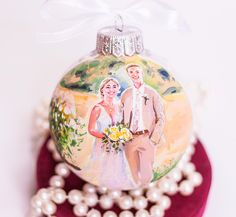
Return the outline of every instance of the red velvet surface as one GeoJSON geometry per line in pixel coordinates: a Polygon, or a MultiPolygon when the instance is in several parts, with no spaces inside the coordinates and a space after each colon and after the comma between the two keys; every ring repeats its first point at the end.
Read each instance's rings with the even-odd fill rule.
{"type": "MultiPolygon", "coordinates": [[[[172,203],[170,208],[165,212],[165,217],[202,217],[204,213],[211,184],[212,172],[210,162],[202,144],[198,139],[196,146],[196,151],[192,158],[192,162],[196,165],[196,170],[202,174],[203,178],[203,182],[201,186],[195,188],[194,193],[190,196],[182,196],[178,194],[171,196],[172,203]]],[[[55,174],[54,169],[56,162],[52,158],[51,153],[47,150],[46,146],[47,140],[42,147],[39,154],[37,164],[37,169],[36,171],[38,188],[48,187],[48,183],[51,176],[55,174]]],[[[84,181],[80,179],[72,173],[66,180],[65,189],[68,193],[68,191],[75,188],[80,189],[84,183],[84,181]]],[[[56,217],[75,217],[72,211],[72,206],[67,202],[58,206],[56,217]]],[[[120,209],[114,205],[113,210],[119,213],[120,209]]],[[[100,209],[100,207],[98,206],[94,208],[100,209]]],[[[130,211],[135,211],[134,209],[130,211]]]]}

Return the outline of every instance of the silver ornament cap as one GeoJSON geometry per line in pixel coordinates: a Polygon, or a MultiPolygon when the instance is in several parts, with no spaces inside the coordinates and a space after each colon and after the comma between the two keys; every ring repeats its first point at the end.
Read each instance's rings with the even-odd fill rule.
{"type": "Polygon", "coordinates": [[[131,26],[124,26],[122,23],[121,28],[116,27],[118,26],[117,25],[104,27],[105,28],[100,29],[97,34],[97,39],[96,48],[97,52],[103,55],[113,55],[117,57],[126,56],[131,56],[133,55],[142,53],[142,52],[144,48],[143,44],[143,40],[141,30],[135,27],[131,26]]]}

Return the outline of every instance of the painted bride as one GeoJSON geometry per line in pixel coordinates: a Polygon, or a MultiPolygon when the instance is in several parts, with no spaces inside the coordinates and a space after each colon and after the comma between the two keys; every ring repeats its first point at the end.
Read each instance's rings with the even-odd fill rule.
{"type": "Polygon", "coordinates": [[[132,181],[130,181],[130,178],[128,166],[123,149],[117,153],[113,151],[114,152],[108,152],[103,148],[102,139],[104,136],[104,129],[119,122],[121,122],[122,118],[122,111],[120,110],[119,101],[117,98],[120,88],[119,82],[115,78],[109,77],[103,80],[100,85],[99,91],[101,99],[93,108],[90,114],[89,122],[88,127],[88,131],[91,135],[95,137],[91,158],[89,163],[90,167],[94,167],[95,164],[99,169],[93,173],[99,173],[97,177],[99,177],[98,184],[105,187],[113,189],[124,189],[128,188],[133,187],[132,181]]]}

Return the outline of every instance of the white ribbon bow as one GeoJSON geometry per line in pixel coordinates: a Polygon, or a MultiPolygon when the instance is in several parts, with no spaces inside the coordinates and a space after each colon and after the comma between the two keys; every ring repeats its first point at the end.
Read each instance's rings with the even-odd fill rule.
{"type": "Polygon", "coordinates": [[[48,0],[43,5],[41,11],[41,16],[45,22],[43,25],[44,30],[48,26],[49,31],[40,33],[39,36],[41,42],[57,42],[70,39],[84,33],[93,28],[97,29],[109,23],[109,21],[114,20],[114,17],[119,14],[122,17],[126,24],[138,26],[142,29],[147,28],[154,32],[161,29],[183,31],[189,31],[187,24],[176,10],[158,0],[80,0],[48,0]]]}

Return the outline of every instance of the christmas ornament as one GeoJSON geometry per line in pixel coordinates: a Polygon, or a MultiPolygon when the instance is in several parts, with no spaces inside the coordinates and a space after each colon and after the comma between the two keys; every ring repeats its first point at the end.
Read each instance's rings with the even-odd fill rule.
{"type": "MultiPolygon", "coordinates": [[[[145,186],[151,182],[159,179],[169,172],[179,161],[189,143],[192,120],[190,106],[183,89],[170,72],[158,63],[152,56],[148,56],[143,44],[141,31],[135,27],[125,26],[123,24],[104,28],[98,31],[96,51],[92,52],[81,60],[71,69],[66,73],[57,86],[52,97],[49,116],[51,134],[62,158],[76,175],[95,185],[118,190],[127,190],[145,186]]],[[[52,183],[64,184],[56,176],[52,183]]],[[[76,211],[80,212],[82,208],[76,211]]]]}

